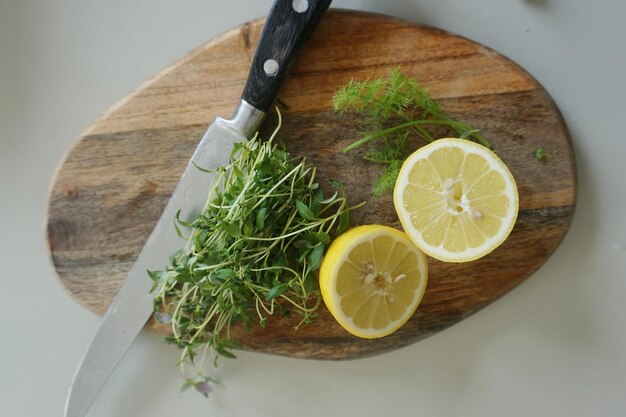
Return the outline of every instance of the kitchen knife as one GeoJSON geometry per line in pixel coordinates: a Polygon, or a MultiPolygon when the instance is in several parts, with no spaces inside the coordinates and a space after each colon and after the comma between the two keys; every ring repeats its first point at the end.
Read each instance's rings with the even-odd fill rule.
{"type": "Polygon", "coordinates": [[[154,229],[105,316],[84,355],[73,379],[66,402],[65,417],[84,417],[107,380],[153,312],[153,296],[150,292],[152,282],[147,274],[147,270],[161,270],[171,254],[183,245],[172,224],[177,211],[181,210],[181,218],[191,218],[201,212],[213,176],[205,172],[227,163],[234,143],[241,142],[251,137],[259,128],[276,97],[279,89],[332,0],[275,0],[266,21],[240,102],[230,120],[216,117],[199,143],[188,165],[154,229]]]}

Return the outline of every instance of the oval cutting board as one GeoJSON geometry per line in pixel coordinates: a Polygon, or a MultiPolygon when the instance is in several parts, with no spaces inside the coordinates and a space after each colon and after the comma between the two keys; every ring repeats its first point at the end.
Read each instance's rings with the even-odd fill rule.
{"type": "MultiPolygon", "coordinates": [[[[372,198],[369,191],[377,168],[364,162],[359,153],[341,154],[340,150],[357,137],[356,119],[339,117],[330,110],[331,93],[352,78],[361,79],[379,77],[400,64],[405,72],[419,79],[442,104],[447,114],[480,128],[516,177],[520,195],[520,215],[512,234],[502,246],[481,260],[463,264],[448,264],[429,259],[429,284],[422,303],[410,321],[396,333],[378,340],[362,340],[345,333],[322,305],[318,320],[293,332],[297,319],[273,318],[264,329],[236,329],[234,337],[248,350],[298,357],[332,359],[361,357],[410,344],[442,330],[478,311],[522,282],[546,261],[562,240],[572,220],[575,203],[576,178],[573,148],[559,111],[545,90],[523,69],[491,49],[443,31],[373,14],[332,10],[327,14],[278,98],[285,106],[281,137],[294,155],[304,155],[319,168],[320,178],[337,178],[345,183],[352,203],[369,202],[353,215],[353,224],[381,223],[400,228],[390,197],[372,198]],[[542,147],[549,156],[543,162],[533,158],[533,150],[542,147]]],[[[263,22],[259,19],[230,31],[199,48],[155,76],[107,112],[83,133],[58,167],[50,195],[47,228],[50,253],[62,284],[81,304],[103,315],[147,238],[203,132],[215,115],[229,116],[239,100],[263,22]]],[[[267,131],[274,129],[276,118],[271,115],[265,125],[267,131]]],[[[147,327],[163,332],[168,331],[152,322],[147,327]]]]}

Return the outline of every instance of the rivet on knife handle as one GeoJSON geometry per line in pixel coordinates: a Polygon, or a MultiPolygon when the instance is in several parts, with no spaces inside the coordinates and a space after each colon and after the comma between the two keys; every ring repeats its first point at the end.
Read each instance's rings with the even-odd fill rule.
{"type": "Polygon", "coordinates": [[[331,2],[331,0],[276,0],[273,5],[264,27],[251,68],[249,76],[241,98],[263,112],[267,112],[273,103],[284,80],[295,63],[331,2]]]}

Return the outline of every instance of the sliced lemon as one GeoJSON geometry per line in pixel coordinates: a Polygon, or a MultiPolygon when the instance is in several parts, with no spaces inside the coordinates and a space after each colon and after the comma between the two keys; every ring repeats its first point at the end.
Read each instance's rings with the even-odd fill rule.
{"type": "Polygon", "coordinates": [[[423,297],[427,281],[427,264],[424,254],[415,247],[405,233],[387,226],[377,225],[369,225],[354,228],[339,236],[330,246],[320,268],[320,286],[323,299],[328,309],[341,326],[354,335],[364,338],[377,338],[385,336],[395,331],[411,317],[423,297]]]}
{"type": "Polygon", "coordinates": [[[394,205],[404,230],[417,247],[427,254],[439,260],[450,262],[463,262],[477,259],[491,252],[507,238],[513,228],[517,217],[519,204],[516,183],[508,168],[492,151],[481,145],[462,139],[446,138],[437,140],[419,149],[407,158],[400,171],[394,190],[394,205]]]}

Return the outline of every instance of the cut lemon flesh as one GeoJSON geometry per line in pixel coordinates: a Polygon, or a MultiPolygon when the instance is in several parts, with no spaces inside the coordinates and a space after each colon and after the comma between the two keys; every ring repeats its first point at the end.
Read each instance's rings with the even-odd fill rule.
{"type": "Polygon", "coordinates": [[[394,190],[394,205],[404,230],[417,247],[427,254],[439,260],[450,262],[463,262],[477,259],[491,252],[507,238],[513,228],[517,217],[519,204],[517,188],[513,177],[506,165],[491,151],[484,146],[462,139],[446,138],[437,140],[419,149],[407,158],[400,171],[394,190]]]}
{"type": "Polygon", "coordinates": [[[395,331],[411,317],[421,300],[425,290],[427,281],[427,263],[424,255],[403,232],[386,226],[378,225],[369,225],[354,228],[336,238],[329,248],[320,269],[320,286],[323,299],[328,309],[341,326],[354,335],[364,338],[376,338],[385,336],[395,331]]]}

